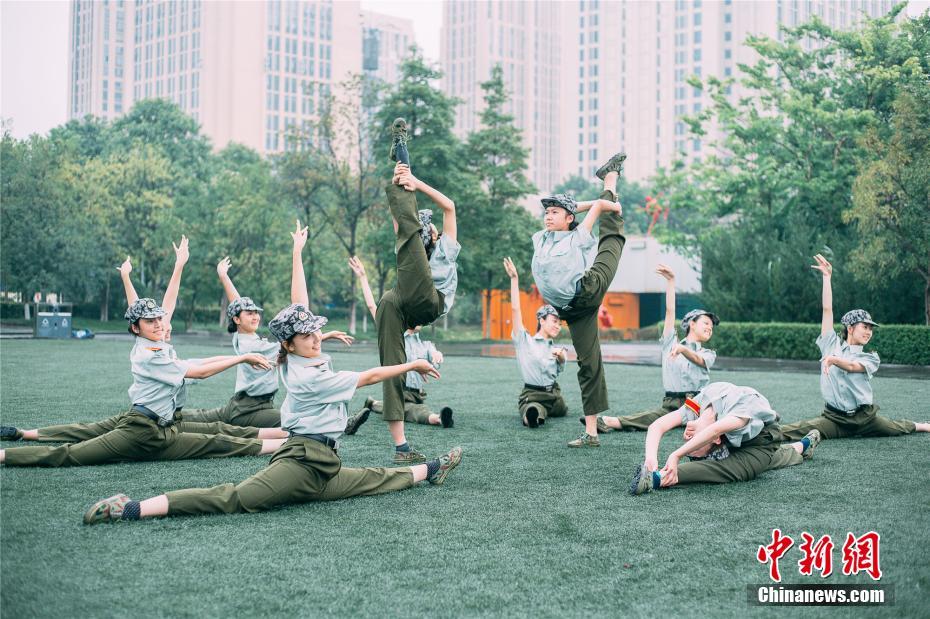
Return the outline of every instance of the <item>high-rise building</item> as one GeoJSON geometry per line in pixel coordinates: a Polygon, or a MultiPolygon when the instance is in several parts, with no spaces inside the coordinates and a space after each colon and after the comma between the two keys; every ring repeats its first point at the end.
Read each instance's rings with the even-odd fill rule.
{"type": "Polygon", "coordinates": [[[504,79],[511,96],[505,111],[515,116],[515,123],[523,132],[524,144],[530,149],[528,178],[544,193],[560,181],[560,135],[557,130],[564,91],[560,87],[562,69],[560,49],[563,25],[560,21],[562,2],[548,0],[529,2],[506,0],[448,0],[444,3],[441,51],[441,62],[444,73],[442,87],[445,93],[463,100],[456,113],[455,132],[462,137],[479,127],[479,114],[484,105],[480,83],[489,79],[492,67],[498,63],[503,67],[504,79]]]}
{"type": "MultiPolygon", "coordinates": [[[[708,94],[687,84],[690,76],[727,78],[736,75],[738,64],[752,64],[758,59],[755,51],[743,43],[750,34],[781,39],[780,26],[794,26],[807,22],[814,14],[829,25],[840,28],[851,27],[865,15],[876,16],[886,13],[895,3],[891,0],[839,2],[831,0],[771,0],[758,2],[683,0],[671,2],[607,2],[603,0],[581,0],[563,5],[563,23],[574,32],[564,40],[563,57],[573,68],[565,73],[574,77],[574,83],[562,89],[566,96],[560,127],[563,143],[578,146],[563,149],[562,173],[588,177],[618,146],[628,152],[626,171],[628,178],[642,181],[677,158],[698,160],[721,134],[713,127],[703,140],[690,137],[681,116],[696,114],[710,104],[708,94]]],[[[737,83],[730,94],[735,98],[745,94],[737,83]]]]}
{"type": "Polygon", "coordinates": [[[414,42],[413,20],[362,10],[362,67],[366,75],[375,77],[386,83],[395,83],[400,75],[400,65],[414,42]]]}
{"type": "Polygon", "coordinates": [[[263,152],[283,151],[287,126],[302,126],[317,118],[319,102],[342,78],[362,71],[362,33],[359,1],[303,0],[249,2],[186,0],[73,0],[71,7],[69,118],[80,118],[88,114],[111,119],[127,111],[137,101],[148,98],[169,98],[202,124],[202,129],[219,148],[234,140],[263,152]]]}

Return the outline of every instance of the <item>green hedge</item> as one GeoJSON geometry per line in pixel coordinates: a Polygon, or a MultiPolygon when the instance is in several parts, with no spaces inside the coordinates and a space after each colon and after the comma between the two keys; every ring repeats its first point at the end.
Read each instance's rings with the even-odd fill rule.
{"type": "MultiPolygon", "coordinates": [[[[709,346],[722,356],[812,360],[819,360],[820,353],[815,343],[820,331],[820,326],[815,324],[785,323],[722,323],[716,328],[709,346]]],[[[911,365],[930,365],[930,327],[913,325],[885,325],[876,329],[873,338],[865,350],[878,352],[883,363],[911,365]]],[[[837,332],[841,334],[842,325],[835,325],[837,332]]]]}

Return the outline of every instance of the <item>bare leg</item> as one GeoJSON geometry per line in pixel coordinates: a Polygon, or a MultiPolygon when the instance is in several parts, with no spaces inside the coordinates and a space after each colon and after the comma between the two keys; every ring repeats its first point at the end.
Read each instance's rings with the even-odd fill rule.
{"type": "Polygon", "coordinates": [[[389,431],[396,446],[402,445],[407,442],[404,430],[404,420],[387,421],[389,431]]]}
{"type": "Polygon", "coordinates": [[[424,464],[420,464],[410,467],[413,476],[414,483],[418,483],[425,480],[427,477],[427,466],[424,464]]]}
{"type": "Polygon", "coordinates": [[[618,417],[612,416],[607,416],[601,416],[601,418],[607,426],[617,430],[621,430],[622,425],[618,417]]]}
{"type": "Polygon", "coordinates": [[[168,513],[168,500],[167,495],[163,494],[141,501],[140,504],[140,518],[166,516],[168,513]]]}
{"type": "Polygon", "coordinates": [[[441,423],[440,417],[438,414],[432,413],[429,416],[429,424],[432,425],[440,425],[441,423]]]}

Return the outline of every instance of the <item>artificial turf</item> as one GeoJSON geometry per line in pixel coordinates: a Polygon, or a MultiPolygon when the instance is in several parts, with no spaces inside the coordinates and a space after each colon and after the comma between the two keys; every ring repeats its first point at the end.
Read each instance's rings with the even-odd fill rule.
{"type": "MultiPolygon", "coordinates": [[[[780,562],[784,583],[818,584],[822,579],[798,574],[800,533],[830,534],[835,542],[833,584],[872,583],[868,575],[843,576],[841,547],[847,533],[880,532],[882,583],[894,585],[895,606],[862,609],[804,608],[805,615],[930,617],[930,466],[930,435],[822,442],[812,461],[743,483],[681,488],[634,498],[626,493],[633,467],[642,460],[644,433],[604,434],[600,449],[568,450],[565,443],[579,434],[580,397],[573,363],[559,381],[572,413],[537,430],[522,428],[514,408],[521,382],[514,360],[448,356],[441,381],[429,384],[429,404],[455,408],[454,429],[407,425],[410,444],[433,455],[462,444],[465,460],[442,487],[421,486],[389,495],[285,507],[261,514],[175,518],[87,527],[80,516],[94,500],[122,491],[139,500],[172,489],[240,481],[267,465],[267,457],[120,464],[68,469],[4,468],[0,472],[0,611],[5,617],[395,616],[785,616],[799,609],[749,606],[745,585],[768,582],[768,568],[754,557],[776,526],[797,541],[780,562]]],[[[4,341],[0,347],[0,409],[3,424],[27,427],[99,419],[119,413],[127,404],[129,341],[4,341]]],[[[766,395],[787,422],[820,414],[818,375],[774,372],[714,372],[712,378],[753,386],[766,395]]],[[[607,378],[613,413],[625,414],[656,406],[660,398],[660,370],[655,367],[608,365],[607,378]]],[[[929,420],[926,381],[884,378],[872,380],[883,415],[929,420]]],[[[391,453],[387,428],[374,414],[354,437],[344,437],[340,453],[346,466],[388,466],[391,453]]],[[[189,406],[217,406],[229,399],[234,383],[233,370],[190,388],[189,406]]],[[[334,353],[336,369],[366,369],[378,361],[371,353],[334,353]]],[[[182,358],[224,354],[217,344],[178,344],[182,358]]],[[[370,395],[379,397],[380,387],[366,387],[353,397],[353,411],[370,395]]],[[[660,462],[679,441],[678,434],[664,439],[660,462]]]]}

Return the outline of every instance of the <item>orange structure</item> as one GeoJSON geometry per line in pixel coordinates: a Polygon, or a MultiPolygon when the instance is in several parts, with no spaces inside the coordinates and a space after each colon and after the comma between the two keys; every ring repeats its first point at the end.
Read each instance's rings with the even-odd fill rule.
{"type": "MultiPolygon", "coordinates": [[[[489,339],[506,340],[511,338],[512,325],[510,295],[509,290],[483,290],[482,320],[483,332],[489,339]]],[[[608,292],[601,307],[606,310],[612,324],[612,329],[619,330],[638,329],[640,325],[639,298],[636,293],[608,292]]],[[[535,311],[545,303],[534,284],[531,292],[521,291],[520,296],[524,328],[531,333],[535,333],[536,327],[535,311]]]]}

